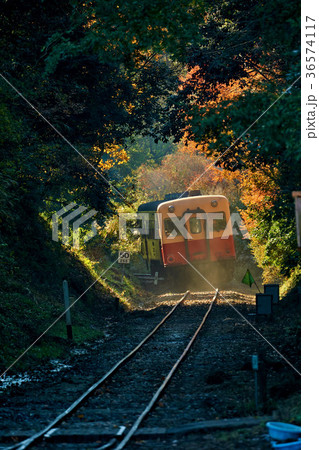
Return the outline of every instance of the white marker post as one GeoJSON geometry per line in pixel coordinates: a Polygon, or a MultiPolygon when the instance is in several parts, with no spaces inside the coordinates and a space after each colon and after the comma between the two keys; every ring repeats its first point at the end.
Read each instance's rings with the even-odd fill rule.
{"type": "Polygon", "coordinates": [[[68,339],[72,340],[73,339],[72,326],[71,319],[70,306],[69,293],[68,284],[67,280],[63,280],[63,289],[64,297],[65,313],[66,323],[67,335],[68,339]]]}
{"type": "Polygon", "coordinates": [[[124,251],[119,251],[118,262],[120,264],[122,264],[122,275],[121,284],[123,284],[125,269],[124,271],[125,265],[130,263],[130,252],[124,251]]]}

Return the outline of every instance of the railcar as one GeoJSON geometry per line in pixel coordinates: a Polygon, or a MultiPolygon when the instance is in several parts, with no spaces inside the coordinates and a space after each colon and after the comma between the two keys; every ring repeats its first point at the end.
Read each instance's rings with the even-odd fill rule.
{"type": "Polygon", "coordinates": [[[139,212],[147,212],[149,216],[149,234],[142,237],[141,253],[152,273],[158,271],[161,275],[164,271],[168,276],[175,277],[190,271],[191,266],[195,267],[201,273],[211,281],[228,281],[232,278],[236,256],[230,214],[229,203],[226,197],[221,195],[201,195],[197,192],[187,192],[183,194],[171,194],[160,201],[146,203],[139,206],[139,212]]]}

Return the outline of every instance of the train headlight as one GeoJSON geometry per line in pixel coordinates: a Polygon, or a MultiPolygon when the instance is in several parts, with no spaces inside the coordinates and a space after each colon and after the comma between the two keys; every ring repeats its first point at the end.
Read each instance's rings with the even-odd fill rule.
{"type": "Polygon", "coordinates": [[[217,207],[218,203],[216,200],[212,200],[214,201],[211,201],[211,206],[213,207],[217,207]]]}
{"type": "Polygon", "coordinates": [[[172,205],[171,204],[168,208],[168,210],[171,214],[172,213],[175,211],[175,207],[172,205]]]}

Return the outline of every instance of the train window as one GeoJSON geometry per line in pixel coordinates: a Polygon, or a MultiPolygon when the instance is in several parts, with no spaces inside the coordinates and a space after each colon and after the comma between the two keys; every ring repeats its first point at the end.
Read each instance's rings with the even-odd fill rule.
{"type": "Polygon", "coordinates": [[[198,234],[202,232],[202,229],[201,220],[196,218],[197,217],[191,217],[189,220],[190,232],[193,234],[198,234]]]}
{"type": "Polygon", "coordinates": [[[213,223],[213,227],[214,231],[220,232],[218,231],[224,231],[226,227],[227,224],[226,221],[225,213],[224,212],[220,212],[218,213],[223,215],[224,216],[220,219],[214,219],[213,223]]]}
{"type": "MultiPolygon", "coordinates": [[[[175,230],[177,234],[177,235],[181,235],[180,231],[178,229],[170,218],[166,218],[165,220],[164,218],[164,228],[165,234],[167,237],[171,235],[175,230]]],[[[180,218],[181,217],[177,218],[180,219],[180,218]]]]}

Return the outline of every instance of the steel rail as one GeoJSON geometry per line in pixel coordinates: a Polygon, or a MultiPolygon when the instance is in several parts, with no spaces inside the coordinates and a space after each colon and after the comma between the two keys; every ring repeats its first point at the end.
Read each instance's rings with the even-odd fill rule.
{"type": "MultiPolygon", "coordinates": [[[[207,318],[217,298],[219,292],[216,288],[216,292],[205,315],[204,316],[199,326],[191,339],[181,355],[175,363],[163,382],[154,395],[144,410],[137,419],[126,436],[118,445],[114,450],[119,450],[123,449],[130,440],[139,427],[142,422],[152,409],[167,386],[176,371],[178,367],[186,356],[197,337],[207,318]]],[[[98,448],[98,450],[109,448],[110,443],[109,443],[98,448]]]]}
{"type": "Polygon", "coordinates": [[[29,448],[34,444],[40,440],[79,408],[82,403],[91,396],[93,392],[97,389],[121,367],[135,355],[141,348],[158,330],[173,313],[176,309],[186,298],[190,292],[188,289],[179,301],[178,301],[170,311],[156,326],[134,349],[118,362],[101,378],[79,397],[76,401],[71,404],[71,406],[58,416],[47,426],[42,430],[24,441],[9,448],[8,450],[23,450],[29,448]]]}

